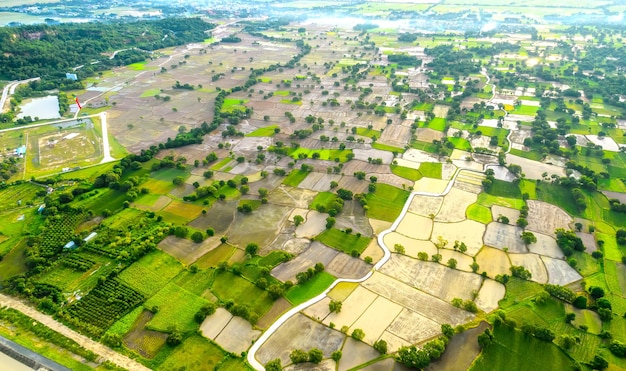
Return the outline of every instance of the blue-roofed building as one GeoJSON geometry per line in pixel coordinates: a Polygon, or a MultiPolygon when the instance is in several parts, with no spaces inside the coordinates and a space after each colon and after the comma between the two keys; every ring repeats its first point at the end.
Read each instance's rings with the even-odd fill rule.
{"type": "Polygon", "coordinates": [[[26,153],[26,146],[24,145],[21,146],[15,149],[15,155],[22,156],[26,153]]]}
{"type": "Polygon", "coordinates": [[[77,75],[78,74],[66,73],[66,78],[69,79],[74,80],[74,81],[78,80],[77,75]]]}
{"type": "Polygon", "coordinates": [[[73,249],[77,248],[77,247],[74,241],[71,241],[67,243],[63,248],[64,249],[73,249]]]}

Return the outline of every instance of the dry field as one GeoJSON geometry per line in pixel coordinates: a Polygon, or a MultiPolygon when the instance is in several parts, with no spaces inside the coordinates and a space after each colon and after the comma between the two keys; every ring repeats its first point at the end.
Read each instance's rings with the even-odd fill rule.
{"type": "Polygon", "coordinates": [[[432,242],[428,241],[424,241],[416,240],[412,238],[405,236],[396,232],[391,232],[384,236],[384,241],[385,245],[392,249],[397,244],[402,245],[405,249],[405,254],[412,257],[416,257],[419,252],[426,252],[429,257],[438,253],[437,249],[432,242]]]}
{"type": "Polygon", "coordinates": [[[405,308],[394,320],[387,329],[386,332],[394,335],[411,344],[416,344],[433,337],[437,335],[441,332],[441,325],[419,314],[405,308]]]}
{"type": "Polygon", "coordinates": [[[346,371],[380,356],[380,353],[371,347],[361,342],[348,337],[342,349],[342,357],[338,364],[338,371],[346,371]]]}
{"type": "Polygon", "coordinates": [[[318,242],[314,242],[301,254],[289,261],[282,263],[273,269],[271,273],[272,275],[283,282],[289,280],[295,283],[295,278],[296,274],[305,270],[319,262],[328,267],[331,262],[340,252],[324,245],[318,242]]]}
{"type": "Polygon", "coordinates": [[[531,253],[533,253],[559,259],[564,258],[564,255],[562,251],[558,246],[555,239],[553,237],[538,233],[535,233],[535,237],[537,238],[537,242],[527,246],[531,253]]]}
{"type": "Polygon", "coordinates": [[[204,337],[214,340],[218,336],[231,320],[234,316],[224,308],[218,307],[215,313],[205,319],[200,326],[200,331],[204,337]]]}
{"type": "Polygon", "coordinates": [[[519,210],[514,209],[501,206],[497,205],[493,205],[491,208],[493,220],[495,221],[500,216],[504,216],[508,218],[509,219],[509,223],[514,223],[518,219],[520,214],[519,210]]]}
{"type": "Polygon", "coordinates": [[[543,256],[541,258],[544,263],[548,273],[548,283],[552,284],[561,285],[567,285],[574,282],[581,280],[582,276],[564,260],[556,259],[543,256]]]}
{"type": "Polygon", "coordinates": [[[442,222],[459,222],[466,219],[466,210],[468,206],[476,202],[477,198],[476,194],[464,191],[453,187],[449,193],[445,196],[441,208],[435,218],[435,221],[442,222]]]}
{"type": "Polygon", "coordinates": [[[268,312],[267,312],[260,318],[256,324],[256,326],[262,329],[266,329],[268,327],[273,323],[285,312],[292,306],[285,298],[280,298],[275,301],[273,305],[268,312]]]}
{"type": "Polygon", "coordinates": [[[435,221],[431,239],[434,243],[438,243],[439,235],[448,241],[446,248],[452,248],[455,241],[464,242],[467,247],[467,254],[472,256],[476,254],[483,245],[483,235],[485,231],[485,225],[476,221],[468,220],[457,223],[439,223],[435,221]]]}
{"type": "Polygon", "coordinates": [[[335,324],[337,329],[346,326],[351,327],[354,323],[362,314],[379,296],[368,290],[362,286],[358,286],[342,303],[342,310],[338,313],[334,312],[325,317],[323,321],[324,324],[329,325],[331,322],[335,324]]]}
{"type": "Polygon", "coordinates": [[[423,216],[428,217],[432,214],[432,215],[436,215],[439,211],[443,202],[444,198],[442,197],[435,197],[416,195],[411,202],[408,210],[413,213],[423,216]]]}
{"type": "Polygon", "coordinates": [[[261,335],[261,331],[252,329],[252,325],[246,320],[240,317],[234,316],[214,340],[225,350],[231,352],[238,354],[247,350],[257,338],[261,335]]]}
{"type": "Polygon", "coordinates": [[[394,320],[399,313],[403,310],[402,306],[390,300],[380,296],[378,296],[367,308],[350,328],[349,333],[351,333],[354,329],[359,328],[363,330],[365,334],[363,341],[368,344],[372,345],[382,334],[385,330],[394,320]]]}
{"type": "Polygon", "coordinates": [[[528,224],[527,228],[532,231],[542,233],[548,235],[553,235],[555,230],[558,228],[568,229],[573,220],[565,211],[558,207],[544,202],[533,200],[528,200],[527,204],[529,208],[528,219],[528,224]]]}
{"type": "Polygon", "coordinates": [[[301,237],[310,238],[316,236],[325,230],[326,220],[328,214],[318,212],[314,210],[310,210],[307,214],[302,216],[306,218],[305,222],[297,227],[295,233],[297,237],[301,237]]]}
{"type": "Polygon", "coordinates": [[[506,159],[507,163],[512,164],[518,165],[522,167],[522,172],[525,174],[527,179],[542,179],[542,174],[546,171],[549,175],[556,174],[559,176],[565,176],[565,172],[563,168],[558,166],[547,164],[542,163],[517,156],[509,154],[507,154],[506,159]]]}
{"type": "Polygon", "coordinates": [[[448,181],[443,180],[424,177],[414,183],[414,191],[419,192],[425,192],[433,194],[438,194],[442,193],[445,189],[448,183],[448,181]]]}
{"type": "Polygon", "coordinates": [[[510,263],[507,254],[501,250],[489,247],[484,247],[476,256],[476,261],[480,267],[479,271],[481,272],[486,271],[489,277],[494,277],[500,274],[510,274],[510,263]]]}
{"type": "Polygon", "coordinates": [[[136,321],[131,331],[124,336],[123,341],[124,345],[140,354],[143,357],[150,359],[155,357],[158,352],[165,343],[168,335],[164,333],[145,329],[145,325],[153,318],[154,314],[148,311],[144,310],[136,321]]]}
{"type": "MultiPolygon", "coordinates": [[[[406,213],[402,220],[398,225],[396,232],[414,239],[422,240],[426,240],[430,239],[433,226],[433,221],[429,218],[414,214],[410,213],[406,213]]],[[[389,246],[390,249],[393,245],[389,246]]]]}
{"type": "Polygon", "coordinates": [[[525,267],[532,275],[531,280],[539,283],[544,284],[548,282],[548,273],[544,264],[539,255],[533,254],[509,254],[509,258],[512,265],[525,267]]]}
{"type": "Polygon", "coordinates": [[[207,239],[200,243],[196,243],[186,239],[181,239],[173,236],[169,236],[159,243],[158,248],[179,260],[186,265],[192,265],[195,261],[208,252],[218,247],[221,243],[218,237],[212,237],[207,239]]]}
{"type": "Polygon", "coordinates": [[[495,222],[487,224],[486,232],[484,238],[484,244],[501,249],[507,248],[509,252],[516,253],[527,253],[528,249],[524,243],[519,237],[522,233],[522,229],[516,226],[495,222]]]}
{"type": "Polygon", "coordinates": [[[359,258],[355,258],[343,253],[338,253],[329,264],[325,265],[326,271],[336,277],[341,278],[345,278],[356,279],[362,277],[370,271],[372,267],[359,258]]]}
{"type": "Polygon", "coordinates": [[[251,214],[247,214],[237,213],[234,221],[228,231],[229,242],[243,247],[250,243],[256,243],[262,247],[267,245],[273,241],[286,222],[286,220],[290,213],[291,209],[287,207],[270,204],[265,204],[251,214]]]}
{"type": "Polygon", "coordinates": [[[268,195],[268,203],[286,206],[297,208],[308,208],[312,200],[313,200],[317,193],[312,191],[299,188],[295,188],[284,186],[280,186],[268,195]]]}
{"type": "Polygon", "coordinates": [[[484,279],[481,287],[475,302],[478,308],[488,313],[498,308],[498,304],[500,300],[504,298],[506,289],[505,290],[505,286],[494,280],[488,279],[484,279]]]}
{"type": "Polygon", "coordinates": [[[218,235],[224,234],[228,229],[235,218],[236,210],[238,203],[237,201],[227,201],[225,202],[217,202],[208,210],[206,214],[202,214],[198,217],[189,223],[190,226],[201,230],[205,230],[212,227],[218,235]]]}

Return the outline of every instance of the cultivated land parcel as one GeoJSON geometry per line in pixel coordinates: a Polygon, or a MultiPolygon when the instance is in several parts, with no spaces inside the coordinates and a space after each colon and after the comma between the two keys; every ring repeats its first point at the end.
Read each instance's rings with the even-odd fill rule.
{"type": "MultiPolygon", "coordinates": [[[[37,323],[0,301],[0,334],[75,369],[116,369],[122,362],[72,339],[79,332],[134,360],[130,368],[213,370],[313,368],[328,370],[463,369],[626,369],[626,140],[623,26],[565,27],[550,16],[613,11],[611,1],[596,10],[583,3],[543,8],[526,19],[492,1],[413,4],[369,2],[335,7],[338,11],[379,18],[356,24],[327,25],[325,20],[294,22],[271,20],[220,21],[207,41],[156,50],[144,61],[85,77],[84,89],[62,90],[58,95],[77,96],[85,107],[77,114],[66,112],[60,121],[15,124],[3,121],[0,136],[3,181],[0,193],[0,278],[5,294],[21,297],[48,316],[49,324],[37,323]],[[447,24],[450,17],[478,20],[475,5],[502,24],[463,33],[417,31],[404,20],[430,10],[436,24],[447,24]],[[59,322],[68,326],[63,334],[48,329],[59,322]],[[385,26],[390,18],[400,20],[393,29],[385,26]]],[[[282,9],[335,6],[308,2],[280,3],[282,9]]],[[[4,115],[13,115],[17,105],[8,103],[4,115]]],[[[18,87],[15,94],[33,94],[18,87]]]]}

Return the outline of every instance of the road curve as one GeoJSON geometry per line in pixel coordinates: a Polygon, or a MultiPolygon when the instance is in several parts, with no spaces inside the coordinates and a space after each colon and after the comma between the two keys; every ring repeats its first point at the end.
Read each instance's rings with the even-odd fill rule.
{"type": "Polygon", "coordinates": [[[465,169],[457,169],[443,192],[439,193],[419,192],[412,192],[405,204],[399,216],[393,223],[390,228],[380,233],[377,238],[378,243],[383,250],[384,255],[365,276],[357,279],[337,279],[321,294],[293,308],[285,313],[268,328],[255,342],[249,350],[247,354],[247,360],[250,365],[257,370],[265,370],[264,366],[256,359],[256,353],[265,342],[290,318],[302,310],[322,300],[327,296],[328,292],[341,282],[356,283],[361,283],[371,277],[373,273],[381,268],[391,257],[391,252],[384,242],[384,237],[395,230],[406,214],[415,196],[427,196],[438,197],[447,195],[450,191],[458,175],[462,171],[472,171],[465,169]]]}

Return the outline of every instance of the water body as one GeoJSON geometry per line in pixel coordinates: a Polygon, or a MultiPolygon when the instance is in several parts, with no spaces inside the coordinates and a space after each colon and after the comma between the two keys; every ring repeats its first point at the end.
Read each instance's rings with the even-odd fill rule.
{"type": "Polygon", "coordinates": [[[0,369],[6,370],[17,371],[32,371],[33,369],[21,363],[7,355],[1,352],[0,353],[0,369]]]}
{"type": "Polygon", "coordinates": [[[53,119],[60,118],[59,111],[59,104],[58,97],[50,95],[45,97],[31,99],[24,102],[20,107],[21,112],[17,116],[18,118],[22,118],[29,115],[32,118],[38,117],[40,120],[45,119],[53,119]]]}

